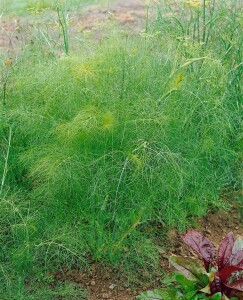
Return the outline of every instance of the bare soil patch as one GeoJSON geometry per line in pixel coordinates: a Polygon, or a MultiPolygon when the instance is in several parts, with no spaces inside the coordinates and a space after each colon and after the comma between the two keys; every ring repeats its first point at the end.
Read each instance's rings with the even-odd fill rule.
{"type": "Polygon", "coordinates": [[[15,47],[18,42],[20,38],[20,34],[19,27],[21,21],[20,18],[15,18],[10,16],[6,19],[3,19],[0,15],[0,50],[9,50],[15,47]]]}
{"type": "Polygon", "coordinates": [[[88,6],[81,15],[79,14],[76,15],[78,27],[82,30],[92,29],[96,29],[98,24],[105,22],[110,19],[112,19],[123,25],[128,25],[126,24],[132,25],[134,30],[139,29],[141,24],[141,20],[145,18],[145,10],[143,4],[138,0],[120,0],[109,5],[96,5],[88,6]]]}
{"type": "MultiPolygon", "coordinates": [[[[108,22],[112,21],[120,26],[127,27],[133,32],[140,31],[144,22],[145,13],[145,9],[140,0],[119,0],[108,5],[106,4],[99,4],[87,5],[81,9],[78,9],[70,14],[69,26],[68,30],[70,35],[80,34],[91,31],[95,37],[99,37],[102,31],[105,31],[104,27],[108,22]]],[[[34,27],[38,27],[42,22],[44,26],[47,21],[46,14],[50,15],[51,19],[56,20],[55,12],[47,12],[37,17],[31,15],[19,17],[9,16],[6,17],[0,16],[0,51],[15,51],[19,49],[23,43],[27,43],[30,42],[31,33],[34,27]]],[[[50,30],[52,25],[53,25],[53,31],[57,30],[57,25],[53,20],[53,24],[48,25],[50,30]]]]}

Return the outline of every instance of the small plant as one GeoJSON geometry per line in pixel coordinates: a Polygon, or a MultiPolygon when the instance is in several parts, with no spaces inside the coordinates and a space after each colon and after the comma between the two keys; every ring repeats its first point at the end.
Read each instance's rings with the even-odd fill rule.
{"type": "Polygon", "coordinates": [[[232,232],[228,233],[219,246],[217,257],[215,257],[215,248],[210,240],[191,228],[186,234],[182,235],[183,241],[189,246],[203,259],[204,267],[194,259],[189,257],[170,256],[170,263],[180,272],[173,274],[168,278],[164,279],[163,282],[166,286],[164,288],[146,292],[136,298],[145,300],[152,299],[174,300],[175,299],[189,299],[194,300],[201,299],[224,300],[228,299],[237,300],[242,300],[243,294],[243,241],[241,237],[235,239],[232,232]]]}

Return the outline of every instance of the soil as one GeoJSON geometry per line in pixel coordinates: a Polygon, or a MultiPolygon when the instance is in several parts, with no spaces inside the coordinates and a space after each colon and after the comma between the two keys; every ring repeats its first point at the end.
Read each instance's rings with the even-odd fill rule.
{"type": "MultiPolygon", "coordinates": [[[[81,34],[91,32],[96,38],[101,36],[101,32],[104,32],[104,28],[111,20],[113,24],[117,24],[120,26],[129,28],[130,32],[135,32],[140,31],[144,23],[145,15],[145,8],[141,1],[137,0],[117,0],[109,4],[96,4],[83,6],[83,8],[71,13],[71,17],[69,21],[69,33],[74,34],[81,34]]],[[[47,18],[39,16],[25,16],[19,17],[10,16],[4,17],[0,14],[0,51],[8,51],[11,55],[14,50],[19,50],[24,43],[28,43],[30,40],[30,34],[34,27],[41,25],[39,23],[51,22],[48,27],[53,27],[54,32],[56,29],[56,15],[53,11],[48,13],[50,18],[47,22],[47,18]]]]}
{"type": "Polygon", "coordinates": [[[141,1],[137,0],[120,0],[109,5],[95,5],[89,6],[85,9],[81,15],[77,14],[76,17],[78,20],[78,26],[82,31],[85,30],[96,29],[98,24],[105,22],[110,19],[116,20],[119,24],[126,25],[130,24],[135,30],[139,28],[141,24],[141,20],[143,20],[145,16],[145,10],[144,5],[142,5],[141,1]]]}
{"type": "Polygon", "coordinates": [[[10,16],[6,19],[3,19],[0,15],[0,50],[4,51],[6,50],[10,50],[14,48],[18,42],[20,37],[19,25],[20,23],[20,18],[15,18],[10,16]]]}
{"type": "MultiPolygon", "coordinates": [[[[134,287],[125,285],[124,276],[113,270],[106,269],[95,262],[91,267],[91,272],[87,273],[76,270],[57,272],[54,275],[56,281],[66,281],[76,283],[87,289],[89,293],[89,300],[101,300],[105,299],[112,300],[134,300],[136,296],[142,292],[142,289],[134,289],[134,287]]],[[[218,211],[216,212],[211,212],[205,217],[199,219],[195,229],[200,232],[211,240],[216,247],[217,247],[223,238],[228,232],[233,231],[236,236],[243,234],[243,225],[240,214],[239,208],[234,208],[227,212],[218,211]]],[[[165,251],[162,251],[161,256],[161,268],[166,274],[175,270],[173,268],[169,263],[168,257],[173,254],[184,256],[196,256],[188,247],[184,245],[180,236],[175,229],[168,232],[166,239],[166,243],[168,246],[165,251]]],[[[155,287],[159,284],[152,282],[150,283],[146,283],[146,290],[155,287]]]]}

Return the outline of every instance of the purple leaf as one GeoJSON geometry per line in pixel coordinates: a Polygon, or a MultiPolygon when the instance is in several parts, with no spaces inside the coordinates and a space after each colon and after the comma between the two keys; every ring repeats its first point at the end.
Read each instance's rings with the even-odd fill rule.
{"type": "Polygon", "coordinates": [[[229,278],[231,277],[232,273],[238,271],[242,271],[243,269],[243,268],[234,266],[228,266],[224,268],[219,271],[219,275],[220,279],[222,282],[222,283],[226,283],[229,278]]]}
{"type": "Polygon", "coordinates": [[[198,254],[202,257],[204,262],[205,268],[207,272],[209,271],[209,267],[213,259],[215,250],[213,245],[211,241],[207,238],[203,236],[199,233],[196,231],[192,229],[190,229],[183,235],[182,236],[184,242],[189,246],[198,254]]]}
{"type": "Polygon", "coordinates": [[[239,236],[236,240],[234,245],[233,252],[234,253],[240,250],[242,250],[243,252],[243,238],[239,236]]]}
{"type": "Polygon", "coordinates": [[[243,279],[240,280],[235,282],[234,282],[225,286],[229,287],[228,288],[238,291],[242,291],[243,293],[243,279]]]}
{"type": "Polygon", "coordinates": [[[243,250],[238,250],[238,251],[231,255],[229,263],[230,265],[235,266],[243,267],[243,250]]]}
{"type": "Polygon", "coordinates": [[[231,232],[229,233],[228,233],[221,243],[219,247],[218,254],[218,269],[220,270],[229,265],[229,261],[231,257],[235,242],[234,234],[231,232]]]}

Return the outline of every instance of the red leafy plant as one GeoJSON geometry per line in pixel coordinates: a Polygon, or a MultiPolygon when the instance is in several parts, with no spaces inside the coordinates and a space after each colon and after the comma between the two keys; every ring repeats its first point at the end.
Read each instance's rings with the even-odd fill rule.
{"type": "MultiPolygon", "coordinates": [[[[209,279],[209,284],[202,290],[208,295],[213,295],[219,293],[224,296],[229,297],[235,296],[242,300],[243,298],[243,241],[241,237],[235,238],[233,233],[229,232],[220,244],[216,256],[215,253],[215,248],[211,241],[193,229],[189,229],[182,237],[183,241],[195,252],[203,259],[204,267],[209,279]]],[[[184,260],[180,257],[172,256],[170,260],[172,264],[182,273],[187,277],[187,273],[191,273],[193,271],[188,263],[188,257],[184,260]]]]}
{"type": "Polygon", "coordinates": [[[203,259],[204,266],[194,259],[189,257],[170,256],[170,263],[176,268],[179,273],[173,273],[164,278],[162,282],[164,286],[161,288],[145,292],[137,296],[136,299],[147,300],[229,300],[243,300],[243,241],[241,237],[235,238],[232,232],[228,233],[220,244],[216,255],[215,247],[210,240],[191,228],[182,237],[183,241],[189,246],[203,259]]]}

